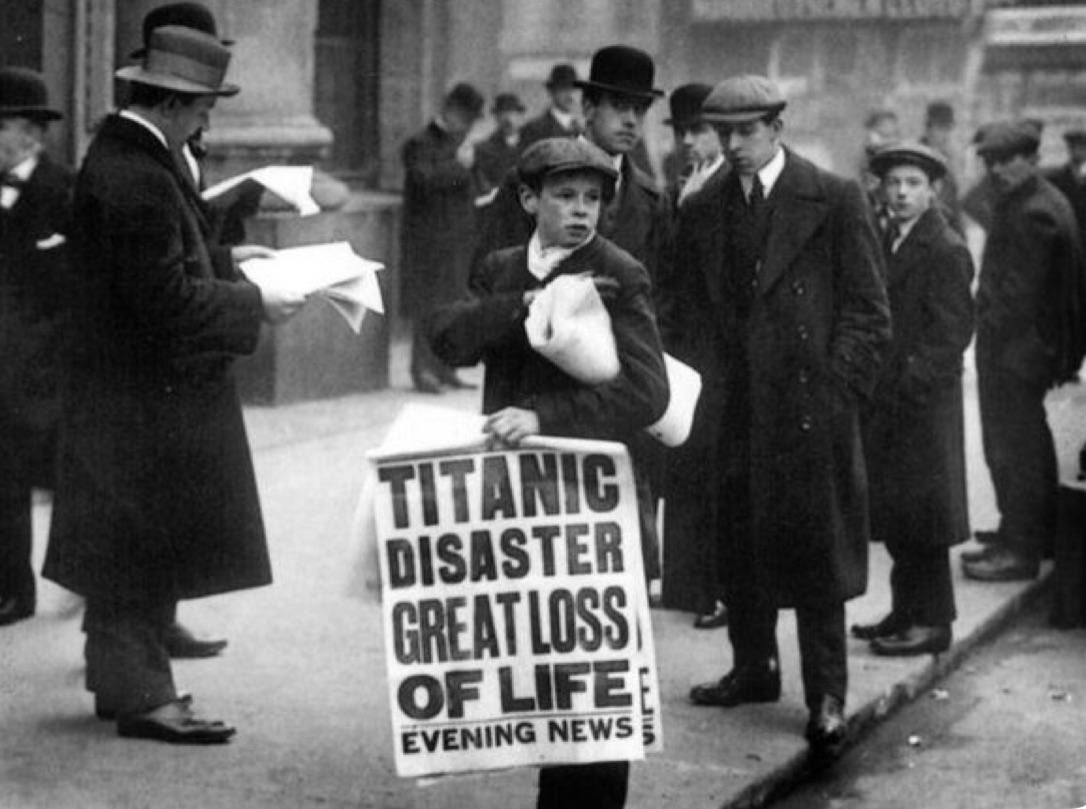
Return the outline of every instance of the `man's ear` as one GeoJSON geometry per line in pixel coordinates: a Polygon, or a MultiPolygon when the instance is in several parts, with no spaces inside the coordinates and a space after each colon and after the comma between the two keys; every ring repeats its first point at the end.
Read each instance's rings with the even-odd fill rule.
{"type": "Polygon", "coordinates": [[[537,214],[539,198],[537,192],[525,184],[520,184],[518,188],[518,197],[521,205],[525,212],[534,217],[537,214]]]}

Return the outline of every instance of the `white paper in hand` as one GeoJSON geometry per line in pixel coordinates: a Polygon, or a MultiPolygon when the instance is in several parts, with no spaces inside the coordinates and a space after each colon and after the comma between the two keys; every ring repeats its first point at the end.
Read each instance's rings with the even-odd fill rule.
{"type": "Polygon", "coordinates": [[[698,372],[666,353],[664,357],[670,394],[667,408],[663,416],[657,422],[644,429],[654,438],[670,448],[682,445],[688,438],[691,431],[696,407],[702,387],[701,377],[698,372]]]}
{"type": "Polygon", "coordinates": [[[205,190],[202,195],[205,200],[215,199],[246,180],[254,180],[298,209],[299,213],[304,216],[320,213],[320,209],[311,196],[313,170],[312,166],[267,166],[223,181],[205,190]]]}
{"type": "Polygon", "coordinates": [[[548,284],[532,301],[524,326],[531,347],[571,376],[588,385],[599,384],[613,380],[621,370],[609,316],[590,276],[584,275],[561,275],[548,284]]]}

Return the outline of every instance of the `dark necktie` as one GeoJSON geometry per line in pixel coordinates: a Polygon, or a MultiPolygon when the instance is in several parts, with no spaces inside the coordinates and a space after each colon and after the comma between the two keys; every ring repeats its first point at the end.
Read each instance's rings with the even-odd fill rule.
{"type": "Polygon", "coordinates": [[[755,174],[752,179],[751,187],[748,198],[748,204],[753,218],[758,221],[764,212],[765,204],[765,197],[763,184],[758,174],[755,174]]]}
{"type": "Polygon", "coordinates": [[[883,244],[884,254],[888,257],[892,255],[894,251],[894,247],[901,234],[900,226],[895,219],[889,219],[886,225],[883,238],[883,244]]]}

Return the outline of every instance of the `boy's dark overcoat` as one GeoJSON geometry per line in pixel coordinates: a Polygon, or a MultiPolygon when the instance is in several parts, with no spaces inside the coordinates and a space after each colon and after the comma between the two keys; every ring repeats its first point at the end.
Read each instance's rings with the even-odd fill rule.
{"type": "MultiPolygon", "coordinates": [[[[739,299],[724,284],[729,236],[724,225],[745,202],[737,173],[705,187],[685,204],[679,219],[674,264],[659,286],[662,332],[670,351],[702,372],[704,387],[696,429],[715,446],[715,462],[704,476],[719,482],[744,445],[750,448],[749,479],[755,570],[725,569],[726,580],[756,578],[781,607],[835,603],[861,594],[866,587],[869,528],[866,477],[860,437],[858,406],[874,385],[881,351],[891,332],[880,250],[859,188],[786,150],[786,164],[767,200],[770,216],[766,253],[754,284],[752,308],[746,331],[737,328],[739,299]],[[750,431],[720,418],[728,404],[729,392],[739,385],[735,356],[749,355],[750,431]]],[[[727,557],[728,537],[720,537],[727,557]]]]}
{"type": "Polygon", "coordinates": [[[62,395],[57,490],[44,575],[82,595],[111,600],[148,599],[158,602],[209,595],[269,583],[270,567],[248,442],[230,368],[233,358],[255,349],[262,321],[261,291],[235,274],[227,251],[208,248],[206,217],[192,184],[182,178],[171,154],[147,128],[118,116],[107,118],[90,148],[77,180],[73,217],[73,340],[62,395]]]}
{"type": "Polygon", "coordinates": [[[872,400],[864,412],[863,433],[870,488],[873,539],[901,545],[950,546],[969,537],[968,505],[965,472],[963,404],[961,379],[963,354],[973,334],[974,308],[970,290],[974,267],[966,245],[938,210],[932,209],[923,214],[886,262],[893,334],[872,400]]]}

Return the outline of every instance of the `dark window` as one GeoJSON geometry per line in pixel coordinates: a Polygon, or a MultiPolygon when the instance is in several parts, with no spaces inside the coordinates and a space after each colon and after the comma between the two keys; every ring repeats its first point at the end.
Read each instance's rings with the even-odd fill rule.
{"type": "Polygon", "coordinates": [[[380,169],[379,99],[380,69],[379,33],[380,29],[380,0],[320,0],[316,44],[315,85],[315,112],[318,119],[333,132],[334,142],[325,167],[343,179],[367,186],[377,185],[380,169]]]}

